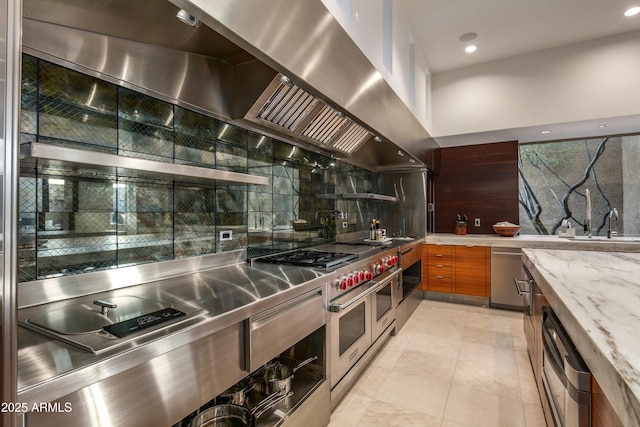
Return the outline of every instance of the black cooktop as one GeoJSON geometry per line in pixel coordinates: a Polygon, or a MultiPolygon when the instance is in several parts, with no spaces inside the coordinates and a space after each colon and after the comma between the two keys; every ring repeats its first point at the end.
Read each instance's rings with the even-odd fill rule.
{"type": "Polygon", "coordinates": [[[358,254],[353,254],[321,251],[300,249],[294,251],[272,255],[255,259],[256,261],[261,262],[280,264],[321,268],[330,268],[349,261],[358,258],[358,254]]]}

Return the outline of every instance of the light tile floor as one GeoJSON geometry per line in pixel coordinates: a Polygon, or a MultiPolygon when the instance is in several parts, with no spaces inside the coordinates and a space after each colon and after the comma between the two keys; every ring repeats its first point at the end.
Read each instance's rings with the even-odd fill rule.
{"type": "Polygon", "coordinates": [[[424,300],[397,336],[391,339],[332,413],[330,427],[377,426],[470,427],[546,427],[545,421],[526,349],[521,313],[424,300]]]}

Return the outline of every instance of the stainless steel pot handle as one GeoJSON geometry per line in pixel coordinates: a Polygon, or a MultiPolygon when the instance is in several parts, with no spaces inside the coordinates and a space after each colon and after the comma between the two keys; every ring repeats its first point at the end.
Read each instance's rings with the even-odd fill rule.
{"type": "Polygon", "coordinates": [[[516,278],[514,278],[514,283],[516,288],[519,295],[530,295],[530,289],[531,281],[527,280],[519,280],[516,278]],[[520,288],[520,284],[524,284],[529,285],[529,290],[523,290],[520,288]]]}
{"type": "Polygon", "coordinates": [[[279,403],[289,397],[293,395],[293,390],[285,394],[283,390],[279,390],[261,401],[257,406],[252,409],[251,413],[256,419],[260,417],[263,413],[272,408],[279,403]]]}

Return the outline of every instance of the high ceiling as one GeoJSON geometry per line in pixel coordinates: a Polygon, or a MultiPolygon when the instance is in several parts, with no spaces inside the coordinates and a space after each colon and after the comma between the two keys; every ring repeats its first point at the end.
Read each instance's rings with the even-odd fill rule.
{"type": "Polygon", "coordinates": [[[421,46],[429,68],[432,74],[508,57],[636,30],[640,29],[640,15],[625,18],[624,11],[633,6],[640,6],[640,0],[398,0],[403,6],[413,25],[415,41],[421,46]],[[459,40],[462,34],[475,32],[479,35],[472,43],[478,45],[478,50],[471,55],[464,52],[465,43],[459,40]]]}

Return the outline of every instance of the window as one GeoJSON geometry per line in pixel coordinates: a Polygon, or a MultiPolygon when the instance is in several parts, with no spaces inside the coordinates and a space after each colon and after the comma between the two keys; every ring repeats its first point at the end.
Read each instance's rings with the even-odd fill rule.
{"type": "Polygon", "coordinates": [[[590,191],[593,236],[606,236],[609,228],[609,218],[611,214],[611,228],[626,236],[640,236],[640,176],[637,172],[637,165],[640,158],[640,134],[575,140],[522,144],[519,151],[519,186],[520,222],[523,234],[556,234],[563,226],[563,220],[568,220],[576,230],[576,236],[586,235],[583,228],[586,216],[586,189],[590,191]],[[614,208],[618,215],[612,214],[614,208]]]}

